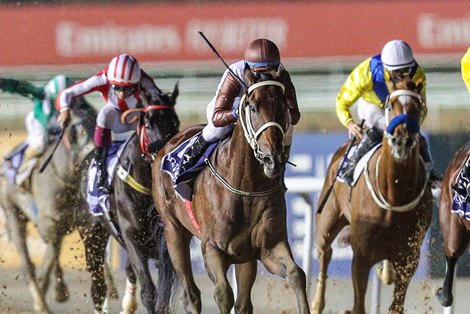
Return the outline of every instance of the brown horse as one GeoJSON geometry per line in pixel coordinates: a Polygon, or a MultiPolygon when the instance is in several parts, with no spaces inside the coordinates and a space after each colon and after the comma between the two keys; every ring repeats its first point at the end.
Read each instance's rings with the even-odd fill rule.
{"type": "MultiPolygon", "coordinates": [[[[403,313],[407,288],[419,262],[420,248],[432,217],[432,197],[429,182],[429,171],[426,171],[419,150],[421,138],[419,131],[419,122],[424,109],[420,95],[421,85],[406,80],[395,85],[386,106],[386,117],[387,129],[384,133],[382,145],[371,158],[365,168],[363,174],[353,188],[341,183],[336,184],[322,212],[316,216],[316,244],[320,266],[316,294],[312,304],[312,313],[321,313],[325,306],[325,293],[328,266],[332,256],[331,244],[341,229],[346,225],[351,224],[351,235],[350,242],[353,250],[352,273],[354,292],[354,305],[352,313],[365,313],[365,298],[370,270],[373,265],[383,260],[389,260],[397,274],[395,284],[392,303],[389,309],[390,313],[403,313]]],[[[322,192],[321,199],[332,183],[346,146],[346,144],[335,153],[330,164],[322,192]]]]}
{"type": "MultiPolygon", "coordinates": [[[[196,224],[192,222],[185,207],[185,202],[180,199],[175,192],[171,178],[160,169],[162,157],[184,140],[195,134],[201,127],[195,127],[184,130],[169,141],[159,153],[153,166],[152,188],[155,204],[165,225],[165,235],[171,259],[184,289],[183,302],[186,313],[201,313],[200,291],[195,284],[191,266],[189,243],[193,235],[200,239],[206,269],[215,286],[214,296],[220,313],[229,313],[235,303],[235,312],[252,313],[251,289],[256,277],[256,260],[259,259],[270,272],[287,278],[296,295],[300,313],[308,313],[305,273],[295,264],[287,237],[285,189],[283,182],[283,174],[286,161],[283,153],[285,136],[289,121],[289,117],[283,85],[277,81],[271,80],[267,81],[254,77],[249,68],[245,68],[244,77],[250,87],[240,103],[240,118],[234,129],[232,137],[223,141],[208,160],[209,166],[202,170],[194,182],[192,205],[196,224]],[[238,286],[238,297],[236,303],[227,278],[226,272],[231,264],[235,264],[238,286]]],[[[280,82],[287,73],[282,71],[280,82]]]]}
{"type": "Polygon", "coordinates": [[[454,156],[448,166],[443,179],[442,188],[442,192],[440,201],[439,216],[440,229],[444,240],[444,250],[447,264],[444,282],[442,287],[436,288],[433,292],[442,306],[446,307],[452,305],[453,297],[452,293],[455,267],[459,257],[465,252],[470,240],[470,221],[455,213],[451,213],[454,193],[451,187],[455,182],[460,170],[470,154],[470,141],[460,148],[454,156]]]}

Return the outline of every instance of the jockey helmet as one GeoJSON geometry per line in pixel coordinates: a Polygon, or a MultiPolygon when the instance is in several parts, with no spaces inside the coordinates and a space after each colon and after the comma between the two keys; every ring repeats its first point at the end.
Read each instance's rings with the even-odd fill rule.
{"type": "Polygon", "coordinates": [[[382,50],[381,54],[381,58],[384,68],[389,71],[393,71],[398,70],[404,68],[409,68],[415,65],[415,61],[411,47],[405,42],[401,40],[392,40],[385,44],[382,50]]]}
{"type": "Polygon", "coordinates": [[[45,85],[44,90],[45,94],[49,96],[54,102],[57,97],[57,96],[61,91],[74,84],[74,80],[66,76],[62,75],[58,75],[54,77],[45,85]]]}
{"type": "Polygon", "coordinates": [[[112,59],[108,67],[107,72],[107,76],[110,83],[114,85],[125,86],[129,86],[137,84],[140,80],[141,76],[141,69],[139,64],[137,60],[132,56],[125,54],[120,54],[112,59]]]}
{"type": "Polygon", "coordinates": [[[273,67],[277,68],[280,63],[280,55],[279,50],[276,44],[269,40],[264,38],[259,38],[251,42],[246,49],[244,55],[245,62],[252,68],[266,68],[273,67]]]}

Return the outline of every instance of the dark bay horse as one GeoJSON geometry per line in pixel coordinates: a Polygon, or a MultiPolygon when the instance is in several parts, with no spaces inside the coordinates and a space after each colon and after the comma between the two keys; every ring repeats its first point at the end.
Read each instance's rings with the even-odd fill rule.
{"type": "Polygon", "coordinates": [[[453,201],[454,192],[452,188],[463,165],[466,161],[470,153],[470,141],[458,150],[450,162],[445,172],[442,184],[442,190],[439,211],[439,220],[441,232],[444,240],[444,251],[447,265],[446,269],[444,282],[442,287],[435,288],[433,292],[442,306],[446,307],[452,305],[453,301],[453,295],[452,291],[455,272],[455,267],[459,258],[467,249],[470,239],[470,221],[456,213],[451,212],[453,201]]]}
{"type": "MultiPolygon", "coordinates": [[[[320,267],[315,297],[312,304],[312,313],[321,313],[325,306],[325,295],[328,266],[332,257],[332,243],[341,229],[346,225],[351,224],[351,235],[350,242],[353,250],[352,275],[354,294],[354,306],[352,312],[356,314],[365,313],[365,298],[370,270],[373,265],[383,260],[389,260],[396,274],[392,303],[388,313],[403,313],[406,293],[411,279],[417,268],[420,254],[420,248],[432,217],[432,197],[429,182],[429,171],[425,169],[419,150],[421,137],[418,132],[424,105],[420,96],[422,85],[407,81],[394,85],[385,109],[387,128],[381,146],[370,159],[357,183],[352,189],[347,184],[337,183],[322,212],[316,216],[316,244],[320,267]]],[[[345,144],[334,155],[329,166],[323,189],[320,198],[324,197],[337,172],[337,168],[346,149],[345,144]]]]}
{"type": "Polygon", "coordinates": [[[80,108],[73,109],[74,123],[68,128],[50,163],[43,173],[39,173],[39,167],[50,154],[53,145],[40,157],[36,166],[31,175],[31,191],[27,192],[8,180],[2,166],[0,170],[0,206],[6,213],[8,229],[13,241],[17,248],[33,298],[35,312],[47,313],[49,310],[45,298],[50,282],[51,273],[55,276],[53,281],[55,285],[55,297],[58,302],[65,302],[69,296],[68,289],[63,278],[63,271],[59,262],[59,256],[63,238],[72,230],[74,221],[74,212],[77,205],[77,195],[79,191],[79,182],[82,176],[80,166],[86,155],[93,147],[92,141],[96,117],[96,112],[88,103],[82,102],[80,108]],[[26,224],[31,221],[36,227],[42,239],[46,244],[46,250],[40,270],[37,275],[34,265],[31,260],[26,240],[27,235],[26,224]]]}
{"type": "MultiPolygon", "coordinates": [[[[306,291],[306,281],[305,274],[294,261],[287,237],[285,190],[283,176],[286,161],[283,154],[285,135],[290,120],[283,85],[275,80],[264,81],[254,77],[249,68],[245,68],[244,75],[249,88],[240,104],[240,118],[235,126],[231,138],[223,140],[209,160],[209,167],[204,168],[194,181],[192,203],[195,225],[189,217],[184,201],[176,195],[171,177],[160,169],[162,158],[184,140],[201,130],[201,126],[186,129],[171,139],[158,154],[153,166],[152,192],[156,207],[165,225],[164,231],[170,255],[183,289],[183,305],[187,313],[201,313],[201,302],[200,291],[195,283],[191,267],[190,242],[193,236],[200,238],[203,257],[209,277],[215,285],[214,297],[220,313],[229,313],[234,306],[237,313],[252,313],[251,289],[256,277],[258,258],[270,272],[287,279],[296,294],[300,313],[309,313],[306,291]],[[235,303],[232,290],[227,279],[226,272],[231,264],[235,264],[238,286],[238,296],[235,303]]],[[[288,74],[282,71],[280,81],[288,74]]]]}
{"type": "Polygon", "coordinates": [[[107,288],[105,282],[103,268],[107,244],[110,234],[114,236],[127,251],[128,257],[126,291],[123,301],[124,313],[133,313],[136,309],[135,292],[137,279],[140,283],[141,289],[141,300],[149,313],[163,313],[172,312],[175,303],[171,296],[176,292],[176,282],[174,272],[167,250],[163,232],[163,227],[157,214],[153,207],[153,202],[150,194],[151,182],[151,165],[157,151],[174,135],[179,131],[179,120],[175,110],[176,97],[178,96],[178,85],[170,96],[164,96],[165,105],[152,105],[142,109],[130,109],[123,115],[123,119],[139,117],[137,131],[127,143],[119,159],[111,186],[113,193],[109,196],[111,212],[109,218],[117,230],[112,229],[109,222],[104,216],[94,217],[88,211],[88,207],[84,204],[80,225],[79,230],[85,245],[87,268],[91,273],[92,283],[92,296],[96,314],[107,310],[104,307],[107,288]],[[153,282],[148,265],[150,258],[155,261],[158,272],[158,290],[153,282]]]}

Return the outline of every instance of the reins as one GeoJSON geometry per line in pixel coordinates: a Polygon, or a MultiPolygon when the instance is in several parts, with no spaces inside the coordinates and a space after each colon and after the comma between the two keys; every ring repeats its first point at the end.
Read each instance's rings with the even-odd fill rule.
{"type": "MultiPolygon", "coordinates": [[[[276,81],[270,80],[256,83],[249,87],[247,93],[243,95],[238,109],[239,115],[239,121],[243,129],[245,138],[253,150],[255,158],[262,164],[264,163],[263,159],[264,153],[259,148],[258,139],[261,133],[270,127],[278,128],[282,134],[282,138],[283,144],[285,139],[285,131],[279,123],[272,121],[265,123],[256,131],[254,129],[251,118],[249,106],[246,105],[246,98],[256,89],[263,86],[277,86],[281,88],[284,94],[285,88],[283,84],[276,81]],[[243,112],[242,107],[246,110],[243,112]],[[243,118],[244,115],[245,121],[243,118]]],[[[207,164],[211,172],[219,182],[220,182],[231,192],[241,196],[256,197],[269,195],[277,191],[283,184],[282,178],[280,178],[279,183],[272,188],[264,191],[254,192],[240,190],[233,187],[220,175],[212,164],[208,158],[205,162],[207,164]]]]}
{"type": "Polygon", "coordinates": [[[425,175],[425,179],[423,187],[418,195],[414,200],[407,204],[398,206],[391,205],[385,198],[381,192],[378,184],[379,170],[379,163],[381,158],[381,154],[377,159],[375,167],[376,167],[376,185],[377,193],[376,193],[371,180],[368,169],[368,162],[364,169],[364,174],[366,183],[370,193],[377,205],[384,209],[399,212],[405,212],[410,210],[414,208],[420,201],[424,194],[429,181],[430,173],[430,169],[425,168],[425,163],[421,156],[420,156],[419,160],[423,167],[426,171],[425,175]]]}

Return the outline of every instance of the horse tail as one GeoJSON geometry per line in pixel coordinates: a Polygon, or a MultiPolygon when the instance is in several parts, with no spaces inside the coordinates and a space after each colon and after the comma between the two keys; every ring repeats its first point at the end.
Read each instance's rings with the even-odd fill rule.
{"type": "Polygon", "coordinates": [[[156,240],[158,258],[156,261],[156,267],[158,271],[157,290],[156,313],[175,313],[179,295],[180,285],[168,251],[166,240],[164,236],[164,226],[153,204],[149,209],[153,218],[151,223],[153,232],[152,237],[156,240]]]}

